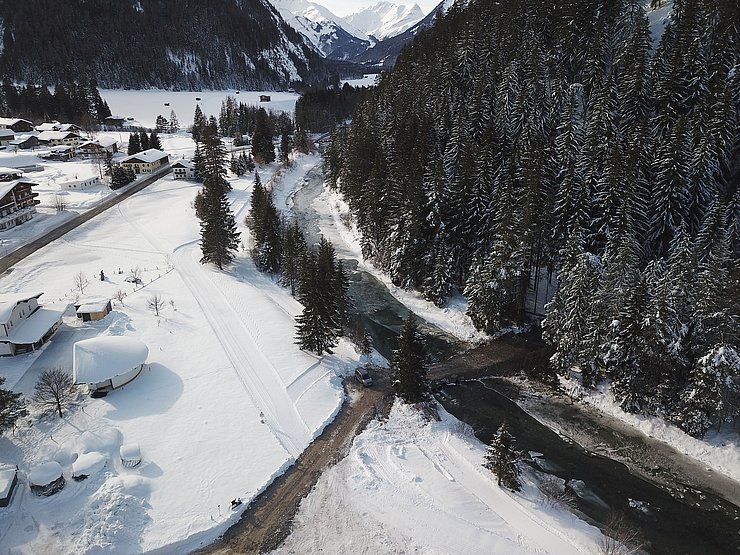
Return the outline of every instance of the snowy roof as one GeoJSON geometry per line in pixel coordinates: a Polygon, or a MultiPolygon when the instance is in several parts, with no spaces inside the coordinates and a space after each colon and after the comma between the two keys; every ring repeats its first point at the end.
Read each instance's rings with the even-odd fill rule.
{"type": "Polygon", "coordinates": [[[71,137],[69,136],[78,137],[80,136],[77,133],[69,131],[42,131],[38,136],[38,141],[61,140],[71,137]]]}
{"type": "Polygon", "coordinates": [[[87,313],[103,312],[107,309],[108,303],[111,301],[108,299],[92,299],[84,302],[84,304],[80,305],[76,312],[78,313],[76,314],[87,313]]]}
{"type": "Polygon", "coordinates": [[[76,342],[73,347],[73,377],[75,383],[97,383],[128,372],[137,366],[145,362],[148,355],[148,347],[140,341],[129,337],[115,336],[104,336],[76,342]]]}
{"type": "Polygon", "coordinates": [[[15,168],[4,167],[0,167],[0,175],[22,175],[22,171],[15,168]]]}
{"type": "Polygon", "coordinates": [[[18,118],[10,118],[0,117],[0,125],[9,126],[13,125],[19,122],[25,122],[29,124],[32,124],[32,122],[24,119],[18,118]]]}
{"type": "Polygon", "coordinates": [[[193,169],[195,168],[194,163],[190,160],[185,159],[181,159],[173,163],[171,167],[174,169],[174,168],[179,167],[183,167],[187,169],[193,169]]]}
{"type": "Polygon", "coordinates": [[[53,325],[59,321],[66,310],[68,306],[58,306],[56,307],[41,307],[31,315],[24,319],[16,326],[11,329],[8,337],[3,339],[3,341],[15,344],[30,344],[38,342],[49,330],[53,325]]]}
{"type": "Polygon", "coordinates": [[[140,460],[141,456],[140,447],[138,443],[128,443],[130,444],[125,444],[120,447],[120,455],[121,459],[126,460],[140,460]]]}
{"type": "Polygon", "coordinates": [[[57,121],[53,122],[44,122],[34,127],[36,130],[41,132],[46,131],[52,131],[59,130],[61,124],[57,121]]]}
{"type": "Polygon", "coordinates": [[[121,159],[121,163],[127,162],[138,161],[142,163],[152,163],[156,161],[160,160],[169,156],[167,153],[157,149],[149,149],[127,157],[122,160],[121,159]]]}
{"type": "Polygon", "coordinates": [[[87,141],[81,144],[78,148],[83,148],[87,146],[92,146],[90,145],[99,146],[105,148],[114,146],[118,142],[114,139],[108,139],[105,138],[101,139],[97,139],[93,141],[87,141]]]}
{"type": "MultiPolygon", "coordinates": [[[[34,298],[37,299],[44,293],[40,292],[39,293],[27,294],[0,294],[0,324],[6,323],[10,319],[12,312],[16,305],[34,298]]],[[[0,197],[4,196],[0,189],[0,197]]]]}
{"type": "Polygon", "coordinates": [[[79,455],[72,465],[72,472],[74,476],[86,475],[90,475],[103,467],[106,460],[106,456],[99,452],[92,452],[88,453],[84,453],[79,455]]]}
{"type": "Polygon", "coordinates": [[[0,128],[0,137],[2,137],[15,136],[15,132],[11,129],[0,128]]]}
{"type": "Polygon", "coordinates": [[[7,498],[10,493],[12,485],[17,473],[16,467],[8,465],[0,465],[0,498],[7,498]]]}
{"type": "Polygon", "coordinates": [[[62,467],[57,461],[51,461],[39,465],[32,468],[29,474],[29,482],[33,485],[44,486],[53,482],[62,476],[62,467]]]}
{"type": "Polygon", "coordinates": [[[15,186],[22,183],[27,184],[33,186],[38,184],[27,179],[22,178],[8,182],[0,182],[0,199],[10,192],[15,186]]]}

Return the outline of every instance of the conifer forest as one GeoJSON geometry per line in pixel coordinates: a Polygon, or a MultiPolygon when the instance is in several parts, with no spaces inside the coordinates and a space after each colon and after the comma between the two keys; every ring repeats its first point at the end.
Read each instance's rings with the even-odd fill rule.
{"type": "Polygon", "coordinates": [[[348,201],[362,236],[363,254],[388,273],[396,285],[421,290],[429,300],[441,305],[457,290],[468,299],[468,313],[478,329],[490,332],[542,316],[543,335],[552,349],[552,374],[578,368],[584,388],[609,378],[618,401],[626,411],[660,415],[696,437],[732,419],[738,412],[737,389],[740,335],[740,131],[738,125],[740,94],[739,6],[731,0],[675,0],[672,20],[656,39],[641,0],[495,2],[471,0],[467,9],[454,5],[433,28],[420,34],[376,88],[361,98],[350,126],[337,126],[324,160],[327,179],[348,201]]]}

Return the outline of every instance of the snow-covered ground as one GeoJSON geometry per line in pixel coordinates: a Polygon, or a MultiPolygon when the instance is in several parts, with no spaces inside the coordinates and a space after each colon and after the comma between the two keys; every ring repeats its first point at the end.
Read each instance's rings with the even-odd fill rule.
{"type": "Polygon", "coordinates": [[[370,87],[376,85],[378,80],[379,74],[366,74],[360,79],[350,79],[342,80],[341,85],[343,85],[346,83],[353,87],[370,87]]]}
{"type": "Polygon", "coordinates": [[[183,129],[192,125],[196,105],[200,105],[201,109],[206,116],[219,114],[222,102],[230,95],[238,101],[250,105],[257,105],[269,110],[282,111],[293,114],[299,95],[295,93],[270,91],[248,91],[240,90],[206,91],[197,92],[183,91],[178,92],[154,89],[144,90],[118,90],[102,89],[99,94],[107,102],[113,114],[132,119],[128,123],[135,126],[154,127],[157,116],[161,115],[169,120],[171,111],[175,111],[181,128],[183,129]],[[260,95],[268,95],[272,99],[268,102],[260,102],[260,95]]]}
{"type": "Polygon", "coordinates": [[[323,474],[313,491],[302,503],[294,522],[293,532],[275,554],[295,554],[324,552],[363,554],[387,553],[460,554],[560,554],[597,553],[601,532],[561,508],[542,504],[533,474],[525,473],[521,493],[511,493],[497,486],[495,477],[481,466],[485,448],[465,426],[442,410],[440,422],[429,422],[407,405],[396,403],[387,422],[374,421],[353,443],[349,456],[323,474]]]}
{"type": "Polygon", "coordinates": [[[732,430],[731,426],[725,425],[721,432],[717,432],[715,427],[711,428],[701,440],[688,435],[679,428],[658,417],[627,413],[621,409],[610,390],[608,382],[603,382],[594,390],[586,390],[579,386],[578,378],[565,380],[561,378],[564,389],[571,391],[584,401],[596,407],[600,410],[629,424],[646,435],[668,444],[677,450],[695,459],[710,468],[740,482],[740,435],[732,430]]]}
{"type": "MultiPolygon", "coordinates": [[[[239,517],[228,504],[239,496],[247,502],[284,470],[334,416],[344,396],[338,375],[351,371],[358,355],[344,342],[333,356],[318,357],[300,351],[293,343],[294,319],[301,306],[271,279],[257,272],[246,252],[240,252],[235,264],[225,272],[199,264],[199,228],[190,203],[200,185],[169,176],[22,261],[0,283],[4,293],[43,290],[42,303],[74,301],[73,276],[82,271],[90,280],[83,296],[113,298],[119,289],[127,294],[122,304],[116,301],[114,311],[100,322],[82,324],[71,316],[41,352],[0,360],[0,373],[8,378],[7,385],[29,393],[42,370],[56,365],[71,369],[72,344],[77,340],[106,335],[124,335],[139,339],[149,346],[148,369],[129,385],[98,400],[83,395],[63,419],[52,416],[24,421],[14,436],[0,436],[0,460],[20,466],[23,482],[30,467],[53,459],[62,464],[67,484],[63,492],[48,498],[35,497],[22,482],[10,506],[0,513],[0,546],[13,553],[133,553],[160,549],[165,553],[184,552],[214,538],[239,517]],[[100,452],[107,462],[103,468],[83,482],[70,480],[71,467],[78,454],[100,452]],[[117,451],[121,444],[139,443],[144,461],[136,468],[123,468],[117,451]],[[163,313],[157,318],[147,307],[147,300],[156,293],[166,301],[163,313]],[[123,281],[130,268],[142,268],[143,289],[123,281]],[[96,278],[104,269],[106,281],[96,278]]],[[[240,223],[245,216],[253,183],[251,178],[233,179],[232,206],[240,223]]],[[[174,137],[172,147],[187,155],[187,144],[174,137]]]]}

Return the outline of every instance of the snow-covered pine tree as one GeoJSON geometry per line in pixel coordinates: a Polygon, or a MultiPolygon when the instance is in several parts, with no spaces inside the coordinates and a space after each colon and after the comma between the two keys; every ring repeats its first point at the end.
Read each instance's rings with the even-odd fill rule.
{"type": "Polygon", "coordinates": [[[415,315],[412,311],[404,322],[398,337],[398,346],[394,353],[393,359],[391,363],[392,377],[392,385],[395,395],[407,403],[418,403],[429,398],[429,386],[426,375],[426,369],[424,344],[420,334],[417,320],[415,315]]]}
{"type": "Polygon", "coordinates": [[[497,478],[498,485],[506,488],[512,491],[518,491],[522,488],[519,479],[520,471],[517,464],[519,459],[519,455],[513,445],[513,439],[508,430],[508,425],[505,421],[499,428],[492,439],[490,445],[487,449],[484,458],[484,467],[491,471],[497,478]]]}

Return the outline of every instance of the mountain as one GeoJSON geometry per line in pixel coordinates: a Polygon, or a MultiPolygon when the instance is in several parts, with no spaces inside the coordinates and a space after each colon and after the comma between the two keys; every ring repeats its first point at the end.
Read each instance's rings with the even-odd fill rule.
{"type": "Polygon", "coordinates": [[[363,32],[346,27],[340,18],[324,7],[318,4],[304,0],[271,0],[273,5],[289,25],[298,32],[321,54],[326,58],[341,60],[351,59],[365,51],[372,44],[364,36],[363,32]]]}
{"type": "Polygon", "coordinates": [[[49,83],[95,79],[100,86],[111,88],[139,88],[152,87],[189,89],[212,88],[284,89],[295,83],[311,84],[329,78],[329,71],[324,61],[266,0],[121,0],[91,3],[85,0],[25,0],[21,2],[0,0],[0,77],[18,82],[49,83]]]}
{"type": "Polygon", "coordinates": [[[456,0],[443,0],[427,15],[415,24],[399,34],[387,38],[374,45],[369,49],[357,56],[353,61],[368,65],[379,65],[385,67],[392,67],[395,63],[398,56],[405,46],[411,42],[419,32],[430,27],[434,24],[436,16],[440,12],[444,13],[456,0]]]}
{"type": "Polygon", "coordinates": [[[420,7],[416,4],[410,7],[394,4],[390,2],[383,1],[342,18],[345,28],[355,28],[363,32],[367,37],[371,37],[376,40],[382,40],[402,33],[416,24],[425,17],[420,7]]]}

